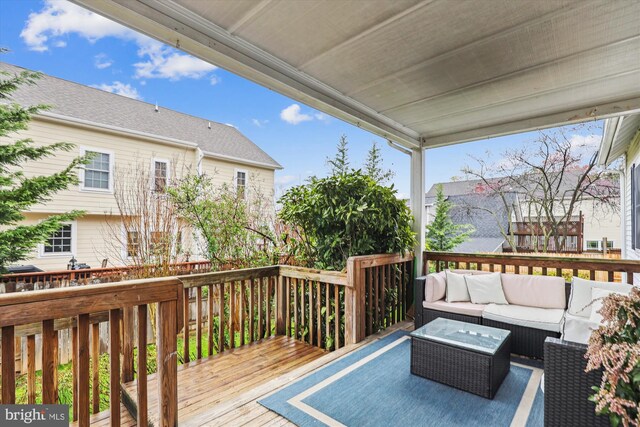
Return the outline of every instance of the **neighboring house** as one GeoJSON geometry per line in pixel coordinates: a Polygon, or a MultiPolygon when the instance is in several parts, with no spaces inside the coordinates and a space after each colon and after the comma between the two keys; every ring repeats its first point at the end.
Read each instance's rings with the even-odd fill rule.
{"type": "MultiPolygon", "coordinates": [[[[113,243],[104,232],[105,226],[117,228],[122,221],[114,195],[114,181],[118,179],[117,170],[144,167],[152,178],[148,190],[161,192],[171,179],[189,172],[210,174],[218,185],[225,183],[236,187],[239,194],[250,197],[253,188],[273,206],[274,171],[282,168],[278,163],[234,127],[210,121],[50,76],[44,75],[34,86],[21,86],[10,101],[24,105],[47,104],[53,107],[33,117],[28,130],[20,133],[19,138],[32,138],[35,144],[47,144],[63,141],[75,144],[77,148],[72,152],[59,152],[53,157],[26,164],[23,172],[29,176],[55,173],[68,165],[73,158],[88,152],[94,153],[93,161],[80,174],[80,184],[56,194],[50,202],[34,206],[26,215],[26,223],[35,223],[50,215],[75,209],[86,210],[86,215],[66,225],[44,245],[40,245],[31,258],[22,262],[47,270],[65,269],[72,255],[80,262],[98,268],[106,257],[109,265],[122,264],[115,258],[107,255],[113,243]]],[[[186,234],[180,243],[185,254],[190,253],[193,260],[198,256],[196,244],[186,234]]],[[[135,245],[139,236],[122,236],[122,252],[126,255],[131,249],[126,245],[135,245]]],[[[24,69],[0,62],[0,70],[16,74],[24,69]]]]}
{"type": "Polygon", "coordinates": [[[620,175],[622,224],[621,226],[623,243],[622,248],[622,259],[640,260],[640,113],[612,118],[606,121],[603,139],[600,147],[598,160],[599,164],[609,166],[620,158],[620,175]]]}
{"type": "MultiPolygon", "coordinates": [[[[468,240],[454,248],[453,251],[470,253],[481,252],[502,252],[505,239],[501,230],[508,231],[510,222],[509,214],[506,210],[502,201],[495,195],[489,196],[479,193],[480,180],[468,180],[435,184],[426,194],[426,220],[428,225],[432,222],[435,214],[435,205],[437,186],[442,185],[444,194],[453,206],[450,212],[450,217],[455,224],[471,224],[475,230],[468,240]]],[[[514,211],[518,212],[519,201],[516,193],[511,193],[506,196],[514,207],[514,211]]]]}
{"type": "MultiPolygon", "coordinates": [[[[457,206],[452,211],[452,219],[458,224],[473,224],[477,231],[467,241],[454,250],[462,252],[499,252],[509,250],[510,246],[501,232],[512,227],[515,233],[523,229],[522,222],[529,222],[528,201],[523,193],[505,193],[513,213],[506,212],[503,201],[495,195],[487,196],[481,180],[478,179],[435,184],[426,195],[425,211],[427,223],[431,221],[435,212],[434,202],[437,186],[442,184],[444,195],[457,206]],[[500,248],[489,249],[500,238],[500,248]]],[[[570,248],[575,251],[602,250],[602,242],[606,237],[608,249],[619,249],[621,245],[620,214],[607,209],[602,209],[589,198],[575,207],[575,217],[571,219],[570,228],[574,227],[574,222],[580,221],[579,214],[582,213],[582,231],[580,238],[568,236],[567,247],[575,246],[575,242],[580,242],[581,248],[570,248]]],[[[531,237],[522,235],[516,239],[523,250],[531,237]]],[[[568,189],[571,183],[569,178],[565,183],[568,189]]]]}

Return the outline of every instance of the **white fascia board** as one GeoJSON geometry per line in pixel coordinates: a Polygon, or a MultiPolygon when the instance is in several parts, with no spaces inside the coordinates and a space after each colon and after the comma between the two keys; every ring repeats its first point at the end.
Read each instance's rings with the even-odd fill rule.
{"type": "Polygon", "coordinates": [[[421,135],[424,148],[433,148],[460,143],[468,142],[520,133],[578,123],[599,120],[624,115],[634,114],[640,112],[640,98],[630,98],[632,99],[618,101],[585,108],[569,110],[557,113],[505,123],[455,133],[432,136],[425,134],[421,135]]]}
{"type": "Polygon", "coordinates": [[[605,166],[609,163],[609,161],[615,159],[609,159],[610,152],[618,133],[624,117],[614,117],[606,120],[605,123],[603,137],[599,148],[598,155],[596,160],[598,165],[605,166]]]}
{"type": "Polygon", "coordinates": [[[280,170],[284,168],[279,165],[275,165],[267,163],[240,158],[206,151],[202,151],[203,156],[206,158],[211,158],[221,160],[228,161],[245,165],[254,166],[274,170],[280,170]]]}
{"type": "Polygon", "coordinates": [[[301,102],[321,111],[409,148],[420,148],[421,142],[417,132],[401,124],[308,75],[298,70],[289,64],[253,45],[170,0],[141,0],[137,1],[123,0],[106,1],[102,0],[70,0],[77,4],[133,29],[184,51],[190,54],[301,102]]]}

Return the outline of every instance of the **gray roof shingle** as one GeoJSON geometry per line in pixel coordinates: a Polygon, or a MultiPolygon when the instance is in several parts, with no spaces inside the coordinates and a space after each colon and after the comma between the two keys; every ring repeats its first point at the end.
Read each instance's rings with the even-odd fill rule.
{"type": "MultiPolygon", "coordinates": [[[[197,144],[203,152],[213,155],[256,163],[271,168],[280,169],[281,165],[240,132],[234,127],[160,107],[157,113],[154,105],[44,74],[34,86],[22,86],[12,94],[11,101],[23,105],[47,104],[52,106],[51,113],[114,127],[197,144]]],[[[0,62],[0,70],[13,74],[21,72],[24,68],[0,62]]]]}

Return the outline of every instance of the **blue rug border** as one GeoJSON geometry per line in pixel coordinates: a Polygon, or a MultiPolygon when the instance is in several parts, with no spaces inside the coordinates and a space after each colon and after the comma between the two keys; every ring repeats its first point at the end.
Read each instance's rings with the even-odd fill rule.
{"type": "MultiPolygon", "coordinates": [[[[371,354],[404,336],[409,335],[410,331],[399,330],[379,339],[333,361],[318,370],[311,373],[280,390],[264,398],[256,401],[261,405],[298,425],[325,425],[325,424],[287,403],[289,399],[340,371],[350,366],[355,362],[371,354]]],[[[536,425],[542,414],[537,414],[534,420],[530,415],[535,413],[536,405],[543,397],[542,392],[538,388],[528,421],[527,427],[536,425]]],[[[542,368],[540,361],[516,358],[511,361],[520,364],[525,368],[542,368]]]]}

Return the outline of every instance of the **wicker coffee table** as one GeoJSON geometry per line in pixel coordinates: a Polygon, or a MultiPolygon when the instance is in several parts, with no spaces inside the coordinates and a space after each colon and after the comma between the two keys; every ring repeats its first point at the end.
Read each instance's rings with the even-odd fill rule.
{"type": "Polygon", "coordinates": [[[510,369],[510,331],[452,320],[442,318],[438,318],[411,333],[412,342],[411,351],[411,373],[435,381],[488,398],[492,400],[510,369]]]}

